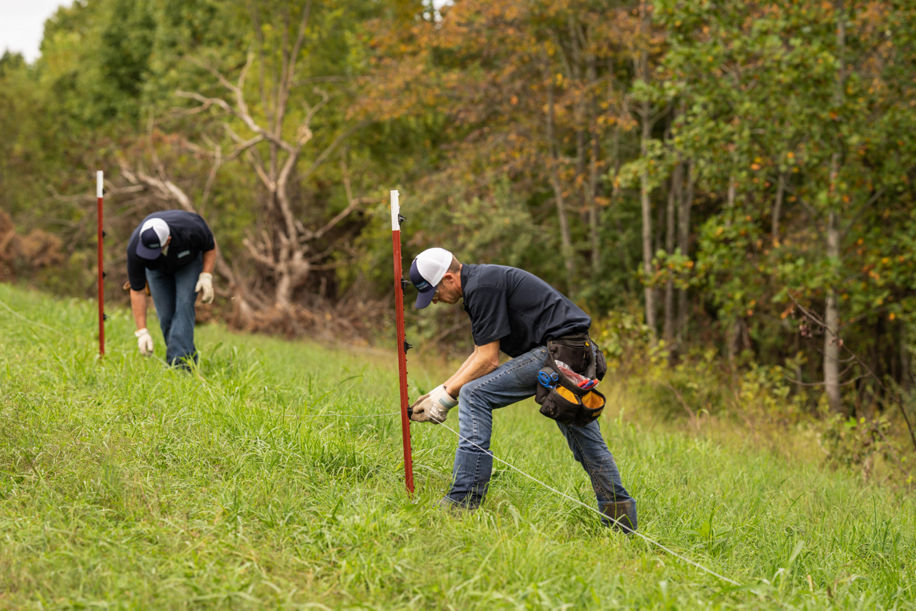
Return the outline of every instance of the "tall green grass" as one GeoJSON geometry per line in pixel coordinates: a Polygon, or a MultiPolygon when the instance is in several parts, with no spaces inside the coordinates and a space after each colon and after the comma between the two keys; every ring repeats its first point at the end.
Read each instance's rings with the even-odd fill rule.
{"type": "MultiPolygon", "coordinates": [[[[142,608],[220,607],[437,608],[916,608],[916,500],[904,493],[864,484],[852,473],[825,470],[817,463],[681,431],[676,423],[627,416],[650,406],[616,405],[602,417],[602,427],[628,488],[638,500],[642,534],[742,585],[734,586],[644,541],[601,528],[596,515],[497,461],[489,498],[479,512],[454,516],[435,505],[448,486],[456,436],[442,426],[412,426],[416,494],[404,493],[395,354],[380,350],[322,346],[233,333],[215,324],[198,328],[201,367],[189,375],[137,354],[127,311],[109,312],[106,357],[98,359],[94,302],[60,300],[0,284],[0,608],[110,606],[142,608]]],[[[497,457],[590,506],[594,503],[590,485],[553,424],[529,402],[496,412],[493,450],[497,457]]],[[[445,371],[423,368],[420,356],[410,352],[412,396],[438,382],[445,371]]]]}

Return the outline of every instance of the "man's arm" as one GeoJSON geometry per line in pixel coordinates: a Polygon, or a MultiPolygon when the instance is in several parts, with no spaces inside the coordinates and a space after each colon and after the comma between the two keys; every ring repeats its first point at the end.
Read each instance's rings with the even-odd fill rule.
{"type": "Polygon", "coordinates": [[[138,342],[138,347],[142,355],[149,356],[153,354],[153,340],[146,326],[146,321],[147,301],[145,292],[132,289],[130,291],[131,308],[137,329],[134,334],[137,338],[138,342]]]}
{"type": "Polygon", "coordinates": [[[214,248],[209,250],[202,253],[202,262],[203,264],[202,269],[202,273],[212,273],[215,265],[216,252],[215,245],[214,248]]]}
{"type": "Polygon", "coordinates": [[[498,340],[481,346],[476,346],[472,353],[459,368],[444,384],[440,385],[421,397],[410,407],[412,420],[419,422],[427,422],[440,423],[445,421],[448,411],[457,404],[457,398],[463,385],[492,371],[499,366],[499,345],[498,340]]]}
{"type": "Polygon", "coordinates": [[[453,375],[444,384],[447,393],[454,398],[458,397],[460,390],[463,385],[492,371],[499,366],[499,342],[495,341],[481,346],[476,346],[471,354],[453,375]]]}
{"type": "Polygon", "coordinates": [[[137,330],[146,328],[147,301],[145,291],[137,291],[131,288],[130,293],[131,308],[137,330]]]}

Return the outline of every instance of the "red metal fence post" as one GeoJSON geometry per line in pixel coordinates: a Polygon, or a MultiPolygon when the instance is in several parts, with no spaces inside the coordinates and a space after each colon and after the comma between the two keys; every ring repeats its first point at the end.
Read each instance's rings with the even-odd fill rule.
{"type": "Polygon", "coordinates": [[[401,220],[399,204],[399,193],[396,189],[390,191],[395,297],[397,340],[397,347],[400,390],[402,434],[406,488],[410,493],[414,492],[410,430],[410,424],[408,413],[409,401],[408,397],[406,356],[407,346],[405,335],[404,312],[404,290],[402,284],[402,269],[400,231],[400,224],[401,220]]]}
{"type": "Polygon", "coordinates": [[[104,356],[104,322],[105,318],[104,309],[104,288],[103,239],[104,235],[103,226],[103,171],[97,171],[97,208],[98,230],[97,234],[98,266],[98,311],[99,333],[99,352],[100,356],[104,356]]]}

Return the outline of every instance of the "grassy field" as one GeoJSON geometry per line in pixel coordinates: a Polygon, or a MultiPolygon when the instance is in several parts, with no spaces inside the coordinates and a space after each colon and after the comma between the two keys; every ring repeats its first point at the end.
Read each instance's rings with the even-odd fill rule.
{"type": "MultiPolygon", "coordinates": [[[[335,348],[232,333],[215,324],[198,328],[202,364],[195,374],[167,370],[162,361],[138,356],[127,310],[109,311],[107,356],[98,360],[95,304],[87,301],[61,300],[0,284],[0,608],[90,607],[175,608],[187,607],[430,608],[916,608],[916,499],[901,492],[863,484],[855,474],[824,469],[818,462],[742,445],[740,429],[724,440],[646,417],[647,407],[618,402],[602,418],[601,425],[628,488],[638,501],[640,530],[650,541],[601,529],[595,513],[527,478],[516,469],[592,506],[591,487],[552,422],[538,414],[532,401],[496,413],[493,449],[498,461],[488,501],[473,515],[453,516],[434,505],[448,486],[456,436],[443,426],[412,426],[416,491],[411,499],[404,491],[395,355],[381,350],[335,348]],[[719,575],[713,575],[659,547],[657,543],[719,575]]],[[[443,371],[425,370],[411,350],[411,397],[439,381],[443,371]]],[[[165,349],[156,331],[157,355],[165,349]]]]}

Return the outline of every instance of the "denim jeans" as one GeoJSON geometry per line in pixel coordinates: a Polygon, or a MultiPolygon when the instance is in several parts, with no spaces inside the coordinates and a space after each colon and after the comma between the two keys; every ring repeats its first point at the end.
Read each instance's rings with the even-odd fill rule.
{"type": "MultiPolygon", "coordinates": [[[[461,436],[455,458],[453,470],[453,482],[445,502],[472,509],[480,505],[486,494],[492,470],[492,457],[489,453],[493,410],[518,402],[535,394],[538,372],[546,357],[547,347],[538,347],[503,364],[493,371],[464,385],[459,392],[459,431],[461,436]]],[[[576,461],[580,463],[590,478],[601,512],[609,503],[630,501],[629,519],[635,529],[636,523],[635,502],[623,486],[617,466],[601,433],[597,419],[584,426],[569,425],[556,422],[565,437],[576,461]]]]}
{"type": "Polygon", "coordinates": [[[196,314],[195,308],[196,294],[194,290],[202,268],[202,256],[198,255],[194,260],[172,273],[159,270],[146,269],[146,276],[166,346],[166,361],[172,365],[181,365],[187,359],[197,362],[197,353],[194,343],[194,329],[196,314]]]}

